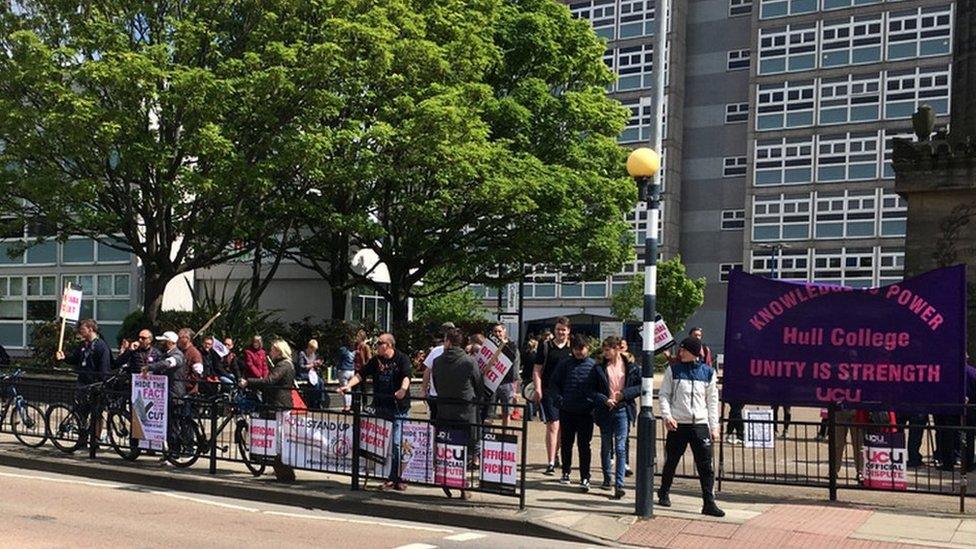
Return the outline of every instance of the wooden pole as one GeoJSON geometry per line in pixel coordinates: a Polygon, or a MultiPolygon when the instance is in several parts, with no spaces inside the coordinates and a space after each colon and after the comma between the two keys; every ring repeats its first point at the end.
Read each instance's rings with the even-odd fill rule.
{"type": "Polygon", "coordinates": [[[201,335],[206,329],[210,327],[213,322],[221,315],[222,311],[218,309],[218,312],[209,319],[196,333],[196,335],[201,335]]]}

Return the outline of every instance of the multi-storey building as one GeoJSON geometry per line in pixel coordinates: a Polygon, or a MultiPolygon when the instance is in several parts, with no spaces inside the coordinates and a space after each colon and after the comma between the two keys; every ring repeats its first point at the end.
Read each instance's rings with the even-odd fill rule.
{"type": "MultiPolygon", "coordinates": [[[[709,342],[722,349],[728,273],[735,268],[784,279],[860,286],[883,285],[902,277],[906,205],[893,191],[894,175],[890,165],[891,139],[911,134],[910,116],[921,103],[932,106],[944,126],[949,112],[953,3],[948,0],[672,0],[669,24],[665,130],[664,257],[680,252],[690,276],[707,278],[706,303],[689,322],[704,327],[709,342]]],[[[608,92],[632,109],[632,120],[620,141],[628,146],[646,145],[650,135],[651,84],[654,1],[586,0],[566,3],[575,16],[590,20],[596,32],[607,39],[607,64],[619,74],[616,86],[608,92]]],[[[606,289],[581,296],[574,286],[567,297],[559,283],[564,275],[550,274],[546,296],[526,292],[525,317],[531,326],[533,319],[572,313],[608,314],[607,297],[629,274],[642,267],[641,260],[607,281],[606,289]]],[[[637,244],[642,243],[641,226],[636,226],[637,244]]]]}

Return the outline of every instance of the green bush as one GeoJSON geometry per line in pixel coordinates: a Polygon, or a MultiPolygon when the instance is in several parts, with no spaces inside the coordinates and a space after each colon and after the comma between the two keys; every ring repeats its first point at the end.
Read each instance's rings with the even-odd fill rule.
{"type": "MultiPolygon", "coordinates": [[[[58,347],[58,340],[61,324],[59,320],[49,322],[40,322],[34,325],[31,339],[30,348],[32,355],[29,361],[30,365],[38,368],[51,369],[59,364],[54,357],[58,347]]],[[[65,330],[65,336],[63,348],[66,353],[70,353],[75,346],[81,342],[74,327],[69,325],[65,330]]]]}

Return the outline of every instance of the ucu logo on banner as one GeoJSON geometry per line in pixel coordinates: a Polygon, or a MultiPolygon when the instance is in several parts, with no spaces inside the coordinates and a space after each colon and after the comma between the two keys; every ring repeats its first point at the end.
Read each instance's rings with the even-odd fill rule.
{"type": "Polygon", "coordinates": [[[819,401],[836,403],[847,402],[861,402],[861,389],[827,388],[818,387],[816,390],[816,396],[819,401]]]}

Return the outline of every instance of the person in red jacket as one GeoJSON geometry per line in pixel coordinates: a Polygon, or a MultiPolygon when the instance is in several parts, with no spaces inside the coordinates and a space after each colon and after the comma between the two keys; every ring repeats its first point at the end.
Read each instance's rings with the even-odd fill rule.
{"type": "Polygon", "coordinates": [[[252,339],[251,346],[244,350],[244,368],[243,377],[248,378],[263,378],[269,376],[269,369],[267,355],[263,347],[263,341],[260,335],[255,335],[252,339]]]}

